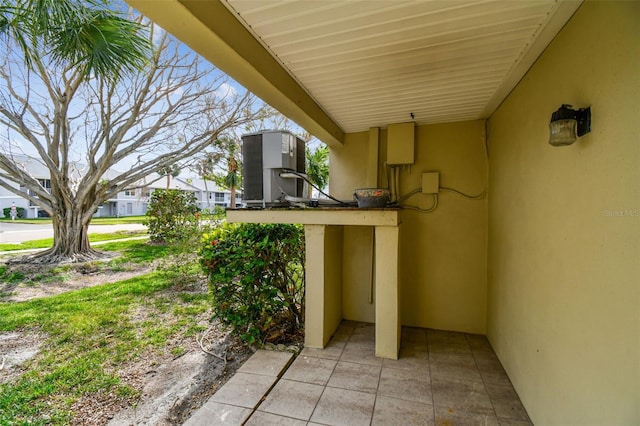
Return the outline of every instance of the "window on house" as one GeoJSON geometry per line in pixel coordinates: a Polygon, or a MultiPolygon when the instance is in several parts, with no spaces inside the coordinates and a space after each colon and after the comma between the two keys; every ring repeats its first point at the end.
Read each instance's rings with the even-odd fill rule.
{"type": "Polygon", "coordinates": [[[51,188],[52,188],[50,179],[38,179],[38,181],[43,188],[49,193],[51,193],[51,188]]]}
{"type": "Polygon", "coordinates": [[[224,202],[225,200],[225,194],[223,193],[216,192],[215,195],[215,201],[218,202],[224,202]]]}
{"type": "Polygon", "coordinates": [[[124,191],[124,195],[127,196],[135,196],[135,189],[128,189],[124,191]]]}

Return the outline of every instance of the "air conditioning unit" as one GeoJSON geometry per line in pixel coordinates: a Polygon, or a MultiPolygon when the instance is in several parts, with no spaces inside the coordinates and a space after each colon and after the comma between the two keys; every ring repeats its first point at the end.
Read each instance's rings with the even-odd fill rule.
{"type": "Polygon", "coordinates": [[[268,207],[289,206],[284,196],[299,197],[304,197],[304,180],[291,178],[291,173],[286,174],[290,177],[281,177],[282,172],[291,171],[301,174],[305,173],[305,142],[288,131],[276,130],[269,130],[242,136],[243,170],[243,202],[249,207],[268,207]]]}

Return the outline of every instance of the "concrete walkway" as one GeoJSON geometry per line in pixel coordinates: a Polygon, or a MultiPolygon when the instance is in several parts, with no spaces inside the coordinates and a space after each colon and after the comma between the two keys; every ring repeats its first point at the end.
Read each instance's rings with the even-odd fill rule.
{"type": "MultiPolygon", "coordinates": [[[[23,224],[7,222],[0,222],[0,243],[17,243],[39,239],[53,238],[53,227],[49,224],[23,224]]],[[[145,230],[148,228],[141,224],[119,224],[115,225],[89,225],[89,233],[111,233],[119,231],[128,231],[145,230]]]]}
{"type": "Polygon", "coordinates": [[[184,424],[189,426],[230,425],[471,425],[532,425],[526,412],[486,337],[478,335],[412,328],[403,328],[400,357],[397,361],[374,357],[375,325],[344,321],[327,347],[322,350],[305,348],[293,361],[293,353],[257,351],[211,399],[184,424]]]}
{"type": "Polygon", "coordinates": [[[294,356],[292,352],[283,352],[259,350],[248,359],[230,380],[210,398],[208,402],[195,413],[184,425],[189,426],[220,425],[241,425],[254,413],[256,408],[273,388],[289,365],[294,356]]]}

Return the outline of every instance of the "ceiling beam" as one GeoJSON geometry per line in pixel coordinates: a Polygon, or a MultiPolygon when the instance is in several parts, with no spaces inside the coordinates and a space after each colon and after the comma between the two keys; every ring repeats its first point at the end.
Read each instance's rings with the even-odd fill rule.
{"type": "Polygon", "coordinates": [[[253,93],[291,119],[317,138],[331,146],[342,146],[344,142],[344,132],[333,120],[280,64],[219,0],[165,0],[160,2],[145,0],[125,0],[134,8],[180,40],[253,93]]]}

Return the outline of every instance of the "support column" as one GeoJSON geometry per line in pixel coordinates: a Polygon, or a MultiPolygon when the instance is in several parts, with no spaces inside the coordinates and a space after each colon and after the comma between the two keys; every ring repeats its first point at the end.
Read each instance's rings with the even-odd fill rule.
{"type": "Polygon", "coordinates": [[[376,288],[375,355],[384,358],[397,359],[400,345],[401,329],[399,274],[399,226],[375,226],[375,262],[376,288]]]}
{"type": "Polygon", "coordinates": [[[305,301],[305,346],[313,348],[322,348],[326,345],[342,319],[342,226],[314,225],[305,225],[306,266],[305,301]]]}

